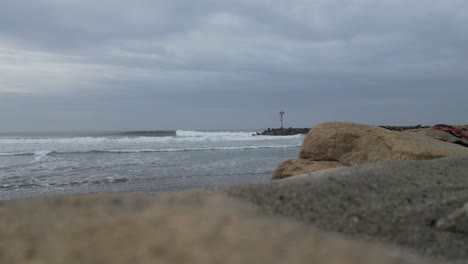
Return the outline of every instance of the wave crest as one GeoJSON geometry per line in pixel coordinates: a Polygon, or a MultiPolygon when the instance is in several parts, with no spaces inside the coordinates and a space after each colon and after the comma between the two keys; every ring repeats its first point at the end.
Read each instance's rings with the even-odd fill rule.
{"type": "Polygon", "coordinates": [[[146,153],[169,152],[178,152],[201,151],[211,151],[234,150],[243,150],[262,149],[285,148],[300,147],[300,145],[266,145],[264,146],[251,146],[229,147],[217,147],[195,148],[177,148],[155,149],[100,149],[80,151],[72,151],[68,152],[64,151],[40,151],[32,152],[10,153],[0,153],[0,156],[35,156],[33,163],[41,160],[45,157],[51,154],[79,154],[102,153],[117,153],[115,154],[124,153],[146,153]]]}
{"type": "Polygon", "coordinates": [[[130,131],[118,133],[115,135],[119,136],[123,136],[140,137],[167,137],[176,136],[176,131],[170,130],[164,130],[158,131],[160,130],[156,131],[130,131]]]}
{"type": "Polygon", "coordinates": [[[181,142],[189,142],[212,141],[216,142],[231,141],[249,141],[276,140],[300,138],[304,135],[282,136],[252,136],[253,132],[203,132],[178,130],[175,132],[176,136],[144,136],[135,134],[131,136],[123,134],[119,136],[80,137],[50,138],[28,138],[6,139],[0,139],[0,144],[47,144],[51,143],[66,144],[74,143],[79,144],[115,143],[158,143],[181,142]]]}
{"type": "Polygon", "coordinates": [[[255,132],[207,132],[183,130],[177,130],[175,134],[179,137],[223,137],[228,138],[232,137],[236,138],[241,137],[252,137],[252,134],[255,134],[255,132]]]}

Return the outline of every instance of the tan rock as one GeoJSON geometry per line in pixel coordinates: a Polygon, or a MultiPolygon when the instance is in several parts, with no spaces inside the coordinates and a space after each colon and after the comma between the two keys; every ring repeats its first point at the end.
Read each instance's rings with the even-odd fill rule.
{"type": "Polygon", "coordinates": [[[282,162],[274,172],[273,175],[273,179],[280,179],[296,175],[304,174],[309,172],[316,171],[333,168],[342,167],[344,166],[340,162],[332,161],[315,161],[311,159],[293,159],[282,162]]]}
{"type": "MultiPolygon", "coordinates": [[[[403,132],[406,133],[416,134],[429,137],[443,141],[453,143],[462,142],[467,145],[468,145],[468,140],[464,138],[459,138],[447,132],[438,130],[433,128],[425,128],[427,129],[422,129],[410,130],[403,132]]],[[[458,127],[461,128],[463,127],[458,127]]]]}
{"type": "Polygon", "coordinates": [[[254,208],[221,195],[165,195],[157,198],[140,195],[118,195],[94,195],[8,203],[0,206],[0,263],[33,263],[42,264],[66,263],[70,264],[79,263],[195,263],[311,263],[332,264],[357,263],[361,264],[424,263],[429,262],[393,249],[346,240],[336,236],[322,233],[302,224],[283,219],[272,219],[258,213],[254,208]]]}
{"type": "Polygon", "coordinates": [[[298,159],[281,164],[277,171],[274,172],[275,178],[281,178],[315,171],[331,167],[328,165],[347,166],[372,162],[391,160],[418,160],[431,159],[449,156],[468,155],[468,148],[459,145],[447,143],[422,134],[393,131],[378,127],[351,123],[330,122],[318,125],[310,130],[306,136],[298,159]],[[314,165],[304,166],[304,163],[314,165]]]}

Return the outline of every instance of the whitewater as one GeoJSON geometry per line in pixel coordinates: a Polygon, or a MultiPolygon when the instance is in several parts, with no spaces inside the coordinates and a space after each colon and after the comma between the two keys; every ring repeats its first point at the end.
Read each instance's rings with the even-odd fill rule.
{"type": "Polygon", "coordinates": [[[273,171],[280,162],[287,159],[297,157],[303,139],[303,135],[289,136],[253,136],[256,131],[152,131],[56,133],[46,133],[0,134],[0,200],[49,195],[97,192],[131,191],[156,192],[225,185],[249,182],[261,182],[269,179],[273,171]]]}

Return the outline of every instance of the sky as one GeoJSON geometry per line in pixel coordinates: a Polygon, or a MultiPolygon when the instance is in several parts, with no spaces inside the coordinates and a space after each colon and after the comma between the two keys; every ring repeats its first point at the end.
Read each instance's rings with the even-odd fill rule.
{"type": "Polygon", "coordinates": [[[23,131],[144,130],[173,129],[231,129],[280,127],[279,112],[285,110],[284,123],[286,127],[310,127],[326,121],[343,121],[379,125],[432,125],[437,123],[468,124],[468,0],[199,0],[195,1],[177,0],[34,0],[0,0],[0,132],[23,131]]]}

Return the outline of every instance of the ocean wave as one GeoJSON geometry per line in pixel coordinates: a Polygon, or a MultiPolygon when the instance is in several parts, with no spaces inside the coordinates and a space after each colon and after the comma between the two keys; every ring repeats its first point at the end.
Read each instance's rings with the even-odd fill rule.
{"type": "Polygon", "coordinates": [[[4,153],[0,153],[0,157],[15,156],[34,156],[34,160],[30,162],[38,162],[40,161],[47,156],[52,153],[57,153],[53,151],[36,151],[34,152],[18,152],[4,153]]]}
{"type": "Polygon", "coordinates": [[[31,156],[35,155],[35,152],[13,152],[11,153],[0,153],[0,157],[3,156],[31,156]]]}
{"type": "Polygon", "coordinates": [[[169,137],[176,136],[176,131],[174,130],[160,130],[156,131],[132,131],[122,132],[114,134],[115,135],[120,136],[124,136],[143,137],[169,137]]]}
{"type": "Polygon", "coordinates": [[[211,151],[234,150],[240,150],[263,149],[286,148],[299,147],[301,145],[267,145],[263,146],[251,146],[229,147],[217,147],[195,148],[177,148],[155,149],[101,149],[78,151],[43,151],[29,152],[7,153],[0,153],[0,156],[35,156],[33,162],[36,162],[51,154],[81,154],[104,153],[114,153],[118,154],[129,153],[146,153],[169,152],[178,152],[201,151],[211,151]]]}
{"type": "Polygon", "coordinates": [[[281,148],[285,148],[300,147],[300,145],[273,145],[271,146],[252,146],[230,147],[219,147],[197,148],[188,148],[156,149],[147,149],[125,150],[96,150],[88,151],[86,152],[103,153],[134,153],[157,152],[175,152],[198,151],[211,151],[234,150],[241,150],[260,149],[281,148]]]}
{"type": "Polygon", "coordinates": [[[59,143],[98,143],[113,142],[116,140],[115,139],[108,137],[72,137],[68,138],[28,138],[6,139],[0,139],[0,144],[38,144],[59,143]]]}
{"type": "Polygon", "coordinates": [[[52,138],[18,138],[14,139],[8,138],[0,139],[0,144],[48,144],[52,143],[65,144],[75,143],[76,144],[87,144],[110,143],[159,143],[182,142],[196,142],[207,141],[212,142],[235,141],[251,141],[274,140],[279,140],[299,138],[303,137],[303,135],[284,136],[252,136],[253,132],[206,132],[190,131],[176,130],[176,136],[143,136],[135,134],[131,136],[123,134],[119,136],[78,137],[52,138]]]}
{"type": "Polygon", "coordinates": [[[179,137],[252,137],[252,134],[255,134],[256,132],[208,132],[197,131],[181,130],[177,130],[175,134],[179,137]]]}
{"type": "Polygon", "coordinates": [[[53,151],[36,151],[34,154],[34,160],[33,160],[29,163],[35,163],[40,162],[47,158],[47,156],[53,151]]]}

